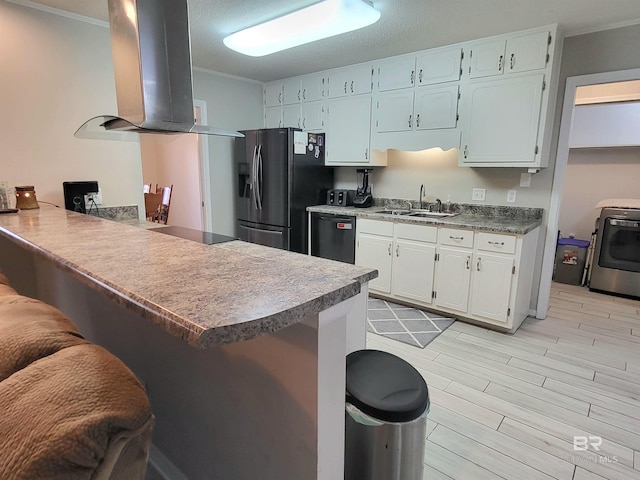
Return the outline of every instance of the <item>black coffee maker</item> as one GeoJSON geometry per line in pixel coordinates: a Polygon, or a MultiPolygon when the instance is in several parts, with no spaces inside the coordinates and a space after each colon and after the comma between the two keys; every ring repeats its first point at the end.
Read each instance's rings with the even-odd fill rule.
{"type": "Polygon", "coordinates": [[[372,171],[372,169],[357,169],[357,190],[353,202],[353,206],[361,208],[370,207],[372,203],[371,184],[370,186],[369,175],[372,171]]]}

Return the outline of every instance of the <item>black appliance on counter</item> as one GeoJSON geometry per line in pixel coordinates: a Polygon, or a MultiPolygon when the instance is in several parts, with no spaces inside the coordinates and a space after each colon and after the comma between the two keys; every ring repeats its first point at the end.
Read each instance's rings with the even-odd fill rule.
{"type": "Polygon", "coordinates": [[[327,192],[327,199],[326,204],[332,206],[353,206],[355,194],[355,190],[332,189],[327,192]]]}
{"type": "Polygon", "coordinates": [[[237,176],[236,216],[237,234],[241,240],[301,253],[307,253],[307,207],[325,203],[327,191],[333,187],[334,168],[324,166],[324,153],[325,137],[323,133],[310,133],[291,128],[278,128],[244,131],[245,138],[235,138],[234,154],[237,176]]]}
{"type": "Polygon", "coordinates": [[[87,213],[85,198],[85,195],[92,193],[99,193],[98,182],[96,181],[73,181],[71,182],[63,182],[63,191],[65,203],[65,209],[81,213],[87,213]]]}
{"type": "Polygon", "coordinates": [[[354,200],[353,206],[363,208],[370,207],[372,203],[372,190],[369,178],[369,175],[372,169],[357,169],[357,188],[354,200]]]}
{"type": "Polygon", "coordinates": [[[314,211],[311,215],[311,255],[343,262],[355,264],[356,217],[352,216],[320,213],[314,211]]]}
{"type": "Polygon", "coordinates": [[[161,226],[163,227],[151,228],[148,230],[169,235],[209,245],[237,240],[233,237],[223,235],[179,226],[161,226]]]}

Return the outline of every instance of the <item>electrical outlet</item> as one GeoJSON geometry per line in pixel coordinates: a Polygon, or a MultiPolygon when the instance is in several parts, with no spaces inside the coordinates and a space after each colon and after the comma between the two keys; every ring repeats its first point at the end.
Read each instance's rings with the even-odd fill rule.
{"type": "Polygon", "coordinates": [[[85,204],[88,206],[94,203],[97,205],[102,205],[102,198],[101,191],[96,192],[98,193],[95,192],[85,195],[85,204]]]}
{"type": "Polygon", "coordinates": [[[516,201],[517,191],[515,190],[508,190],[507,195],[507,200],[505,200],[509,203],[515,203],[516,201]]]}
{"type": "Polygon", "coordinates": [[[474,188],[472,192],[472,200],[477,201],[484,201],[485,199],[486,189],[474,188]]]}

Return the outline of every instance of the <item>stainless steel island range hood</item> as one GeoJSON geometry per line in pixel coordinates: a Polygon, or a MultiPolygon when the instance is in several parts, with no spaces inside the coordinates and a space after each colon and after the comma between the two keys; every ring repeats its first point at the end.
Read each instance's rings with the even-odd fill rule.
{"type": "Polygon", "coordinates": [[[106,115],[95,117],[87,121],[76,131],[75,136],[81,138],[124,140],[136,139],[138,133],[170,134],[190,133],[238,137],[244,136],[238,132],[219,129],[196,124],[194,114],[188,9],[186,0],[108,0],[108,6],[117,100],[118,116],[106,115]]]}

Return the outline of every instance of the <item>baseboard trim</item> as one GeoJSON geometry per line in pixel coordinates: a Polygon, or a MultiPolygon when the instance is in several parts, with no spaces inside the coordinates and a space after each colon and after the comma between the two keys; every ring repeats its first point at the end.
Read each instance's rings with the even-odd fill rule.
{"type": "Polygon", "coordinates": [[[159,448],[152,444],[150,449],[149,468],[153,468],[162,478],[164,480],[188,480],[188,477],[181,472],[160,450],[159,448]]]}

